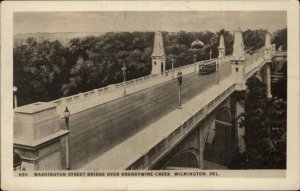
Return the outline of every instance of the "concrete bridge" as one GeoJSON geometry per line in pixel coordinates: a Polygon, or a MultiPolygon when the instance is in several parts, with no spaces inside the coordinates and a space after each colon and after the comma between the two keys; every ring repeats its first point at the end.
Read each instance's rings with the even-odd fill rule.
{"type": "Polygon", "coordinates": [[[200,61],[189,65],[169,70],[165,70],[165,56],[161,33],[155,33],[154,50],[152,56],[152,71],[151,75],[72,96],[46,103],[40,102],[20,107],[15,109],[14,124],[14,151],[20,155],[22,162],[22,170],[66,169],[98,170],[151,169],[191,169],[226,168],[237,151],[243,152],[245,148],[243,144],[244,129],[238,126],[237,116],[243,111],[243,104],[240,103],[239,96],[246,88],[246,82],[252,75],[259,75],[266,84],[267,97],[271,99],[271,65],[275,68],[277,63],[286,58],[286,54],[275,52],[275,45],[270,43],[270,34],[266,35],[265,46],[251,55],[244,52],[242,34],[239,29],[235,34],[233,54],[225,57],[224,37],[220,37],[219,57],[215,59],[217,63],[217,72],[205,76],[197,74],[200,61]],[[179,70],[183,73],[182,96],[182,108],[178,110],[178,83],[176,77],[179,70]],[[64,112],[67,105],[71,112],[69,128],[65,126],[64,112]],[[127,96],[123,95],[126,87],[127,96]]]}

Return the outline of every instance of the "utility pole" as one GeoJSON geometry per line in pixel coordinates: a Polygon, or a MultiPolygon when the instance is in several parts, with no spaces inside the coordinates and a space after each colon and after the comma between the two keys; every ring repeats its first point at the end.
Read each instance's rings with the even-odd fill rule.
{"type": "Polygon", "coordinates": [[[194,63],[195,67],[194,70],[196,73],[196,54],[194,54],[194,63]]]}
{"type": "Polygon", "coordinates": [[[126,69],[125,64],[123,60],[123,67],[121,68],[123,72],[123,80],[124,78],[123,83],[123,87],[124,87],[123,91],[123,95],[126,96],[127,95],[126,92],[126,71],[127,67],[126,69]]]}
{"type": "Polygon", "coordinates": [[[172,80],[174,77],[174,58],[172,58],[172,80]]]}
{"type": "Polygon", "coordinates": [[[219,74],[220,76],[219,72],[220,72],[219,68],[219,64],[220,60],[218,58],[216,63],[217,67],[217,83],[219,86],[219,78],[220,80],[219,74]]]}

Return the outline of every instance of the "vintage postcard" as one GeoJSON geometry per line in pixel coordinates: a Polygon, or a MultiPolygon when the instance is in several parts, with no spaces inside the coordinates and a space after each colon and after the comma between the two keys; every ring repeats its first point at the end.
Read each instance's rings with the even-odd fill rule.
{"type": "Polygon", "coordinates": [[[1,6],[1,189],[8,190],[179,190],[289,189],[296,190],[299,186],[299,6],[296,1],[274,1],[92,1],[4,2],[1,6]]]}

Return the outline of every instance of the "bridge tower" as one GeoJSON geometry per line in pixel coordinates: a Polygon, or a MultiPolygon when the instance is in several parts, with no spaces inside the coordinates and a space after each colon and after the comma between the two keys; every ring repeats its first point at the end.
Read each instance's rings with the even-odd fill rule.
{"type": "Polygon", "coordinates": [[[270,60],[271,60],[271,55],[272,47],[270,33],[268,33],[270,32],[266,33],[265,44],[264,51],[264,55],[265,59],[270,60]]]}
{"type": "Polygon", "coordinates": [[[232,148],[231,153],[232,151],[231,156],[234,157],[235,153],[237,150],[237,148],[239,148],[239,152],[243,152],[245,151],[244,144],[244,140],[243,136],[245,135],[245,131],[244,127],[240,127],[239,124],[238,116],[244,111],[243,105],[240,101],[241,94],[243,94],[242,90],[246,90],[245,69],[245,59],[246,61],[245,55],[243,39],[242,33],[241,29],[239,29],[235,31],[234,36],[233,57],[231,61],[232,69],[232,73],[233,79],[235,83],[235,88],[237,91],[231,95],[231,104],[230,109],[231,107],[232,124],[233,126],[231,134],[232,134],[231,147],[232,148]]]}
{"type": "Polygon", "coordinates": [[[239,29],[235,31],[234,36],[234,41],[232,58],[231,62],[232,68],[232,73],[233,79],[236,85],[236,90],[244,90],[246,89],[245,80],[245,56],[244,45],[243,40],[242,33],[241,29],[239,29]]]}
{"type": "Polygon", "coordinates": [[[221,58],[225,57],[225,51],[224,38],[222,34],[220,37],[219,48],[218,46],[219,53],[218,57],[221,58]]]}
{"type": "Polygon", "coordinates": [[[152,55],[151,54],[152,60],[152,69],[151,74],[164,74],[165,72],[166,65],[166,61],[164,49],[162,33],[158,31],[158,32],[155,33],[154,43],[154,47],[152,55]]]}

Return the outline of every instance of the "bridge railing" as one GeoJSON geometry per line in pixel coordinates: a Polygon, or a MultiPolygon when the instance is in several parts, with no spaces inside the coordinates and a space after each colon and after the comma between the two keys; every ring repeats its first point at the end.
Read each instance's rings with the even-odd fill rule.
{"type": "MultiPolygon", "coordinates": [[[[102,88],[96,89],[82,93],[66,97],[65,97],[55,100],[49,102],[56,103],[58,106],[62,104],[64,105],[67,105],[87,99],[94,97],[100,96],[106,93],[112,92],[121,88],[123,88],[124,84],[122,81],[121,83],[113,84],[107,86],[102,88]]],[[[141,82],[149,81],[159,76],[158,74],[152,74],[154,75],[150,75],[127,81],[126,82],[126,86],[129,86],[140,83],[141,82]]]]}
{"type": "Polygon", "coordinates": [[[256,52],[254,56],[255,57],[257,58],[256,61],[252,62],[251,64],[246,66],[245,71],[245,79],[248,79],[250,77],[261,68],[262,65],[265,64],[266,61],[271,58],[277,53],[274,48],[276,47],[272,45],[272,46],[269,50],[261,49],[261,50],[256,52]],[[267,52],[268,51],[270,52],[267,52]]]}
{"type": "Polygon", "coordinates": [[[198,110],[193,112],[193,113],[190,117],[183,120],[181,124],[179,124],[175,130],[167,135],[161,137],[160,142],[154,143],[152,148],[145,152],[141,151],[141,156],[130,165],[127,169],[146,169],[151,167],[156,164],[157,160],[163,156],[166,152],[170,150],[178,144],[190,131],[194,129],[194,127],[210,113],[221,103],[233,92],[235,91],[235,86],[232,84],[220,94],[214,98],[203,107],[198,110]]]}

